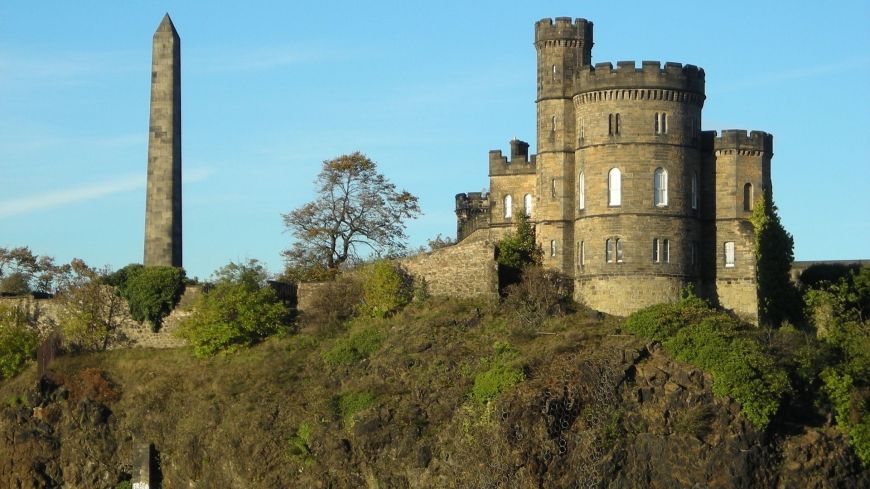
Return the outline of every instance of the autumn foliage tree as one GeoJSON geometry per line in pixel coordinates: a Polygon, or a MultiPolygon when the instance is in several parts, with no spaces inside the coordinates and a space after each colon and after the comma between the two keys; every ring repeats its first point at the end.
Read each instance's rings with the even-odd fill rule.
{"type": "Polygon", "coordinates": [[[420,213],[417,197],[406,191],[400,190],[377,170],[375,163],[363,154],[356,152],[323,162],[323,167],[315,181],[317,196],[314,200],[283,215],[284,225],[296,240],[290,249],[283,252],[287,265],[288,278],[299,280],[323,278],[332,274],[344,263],[358,257],[367,250],[379,255],[405,249],[405,220],[416,218],[420,213]]]}

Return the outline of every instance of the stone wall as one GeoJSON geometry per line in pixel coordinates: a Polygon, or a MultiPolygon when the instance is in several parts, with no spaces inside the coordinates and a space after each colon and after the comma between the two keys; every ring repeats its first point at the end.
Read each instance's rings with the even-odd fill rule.
{"type": "MultiPolygon", "coordinates": [[[[129,348],[175,348],[185,346],[186,341],[174,336],[180,325],[191,313],[190,306],[200,292],[199,287],[187,287],[177,307],[164,319],[161,329],[157,332],[152,332],[149,323],[139,323],[131,317],[126,301],[121,301],[122,309],[120,313],[120,326],[115,336],[110,342],[108,349],[129,348]]],[[[38,326],[43,335],[59,326],[62,306],[58,299],[36,299],[13,297],[4,297],[0,299],[0,304],[16,305],[22,302],[32,301],[39,313],[38,326]]]]}
{"type": "Polygon", "coordinates": [[[400,260],[401,265],[405,267],[412,275],[425,279],[428,285],[429,293],[436,296],[445,296],[462,298],[477,297],[496,298],[498,294],[498,273],[493,242],[486,240],[472,240],[400,260]]]}
{"type": "Polygon", "coordinates": [[[575,281],[575,299],[595,309],[608,314],[626,316],[641,308],[661,303],[679,301],[685,283],[678,277],[660,276],[610,275],[579,279],[575,281]],[[617,299],[625,297],[626,291],[631,291],[632,297],[631,301],[617,299]]]}

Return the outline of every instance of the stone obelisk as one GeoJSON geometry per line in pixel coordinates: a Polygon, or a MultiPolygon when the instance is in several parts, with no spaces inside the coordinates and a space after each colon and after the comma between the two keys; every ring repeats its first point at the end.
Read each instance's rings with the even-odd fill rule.
{"type": "Polygon", "coordinates": [[[182,192],[181,169],[181,90],[180,67],[180,38],[168,14],[166,13],[153,37],[149,142],[145,229],[144,266],[160,265],[182,267],[182,192]]]}

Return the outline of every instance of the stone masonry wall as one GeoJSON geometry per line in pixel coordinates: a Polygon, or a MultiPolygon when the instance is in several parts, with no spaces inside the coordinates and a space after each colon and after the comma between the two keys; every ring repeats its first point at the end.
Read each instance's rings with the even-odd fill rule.
{"type": "MultiPolygon", "coordinates": [[[[109,344],[109,349],[128,348],[172,348],[183,347],[187,342],[173,335],[183,321],[191,313],[190,306],[200,292],[198,287],[187,287],[178,305],[164,320],[161,329],[156,333],[151,331],[150,325],[146,323],[140,324],[131,317],[126,301],[122,301],[122,309],[120,313],[120,326],[115,336],[109,344]]],[[[56,299],[42,299],[34,300],[29,298],[9,297],[0,298],[0,304],[14,305],[26,301],[33,301],[39,313],[38,327],[44,334],[59,326],[62,304],[56,299]]]]}
{"type": "Polygon", "coordinates": [[[498,275],[494,243],[485,240],[465,242],[403,259],[399,261],[413,276],[425,278],[431,295],[465,298],[476,297],[494,298],[498,296],[498,275]]]}

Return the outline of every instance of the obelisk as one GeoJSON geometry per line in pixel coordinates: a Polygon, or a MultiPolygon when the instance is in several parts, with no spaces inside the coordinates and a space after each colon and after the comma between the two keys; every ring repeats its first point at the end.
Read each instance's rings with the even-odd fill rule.
{"type": "Polygon", "coordinates": [[[181,90],[180,67],[180,38],[168,14],[166,14],[153,37],[150,116],[146,202],[144,265],[149,266],[160,265],[182,267],[182,193],[181,170],[181,90]]]}

